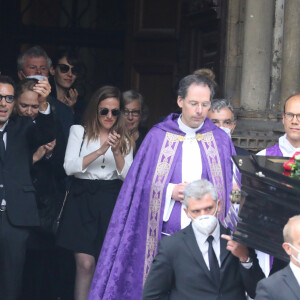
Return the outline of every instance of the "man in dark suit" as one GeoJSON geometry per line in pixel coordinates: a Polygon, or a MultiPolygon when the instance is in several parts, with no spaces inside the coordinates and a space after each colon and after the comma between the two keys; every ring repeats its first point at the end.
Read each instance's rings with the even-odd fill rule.
{"type": "Polygon", "coordinates": [[[275,273],[271,276],[263,280],[258,283],[256,293],[257,295],[255,299],[260,300],[280,300],[284,299],[293,300],[300,300],[300,214],[289,219],[283,230],[283,234],[284,240],[283,247],[285,251],[290,257],[290,262],[288,266],[281,270],[275,273]]]}
{"type": "Polygon", "coordinates": [[[50,91],[47,85],[40,82],[34,87],[34,91],[40,95],[39,100],[39,115],[34,122],[28,117],[22,117],[12,114],[14,106],[14,95],[15,89],[13,80],[7,76],[0,76],[0,300],[13,300],[17,299],[20,289],[22,272],[24,262],[26,246],[26,241],[28,237],[30,227],[39,225],[38,214],[35,199],[35,191],[31,181],[30,172],[33,150],[39,146],[49,142],[55,138],[54,133],[53,119],[46,98],[50,91]]]}
{"type": "Polygon", "coordinates": [[[184,300],[203,299],[208,300],[212,299],[233,300],[246,299],[246,292],[253,298],[257,282],[264,277],[253,251],[231,239],[229,230],[225,229],[218,221],[216,216],[221,205],[213,186],[208,180],[198,180],[187,185],[184,190],[184,198],[185,212],[193,220],[189,226],[169,237],[163,238],[160,242],[157,255],[154,260],[144,286],[143,299],[161,299],[184,300]]]}
{"type": "MultiPolygon", "coordinates": [[[[232,134],[236,126],[236,122],[235,120],[233,107],[227,99],[216,99],[212,100],[210,109],[208,113],[209,118],[214,124],[222,129],[231,137],[232,134]]],[[[247,156],[251,154],[246,150],[237,146],[235,146],[235,148],[237,155],[240,155],[247,156]]]]}

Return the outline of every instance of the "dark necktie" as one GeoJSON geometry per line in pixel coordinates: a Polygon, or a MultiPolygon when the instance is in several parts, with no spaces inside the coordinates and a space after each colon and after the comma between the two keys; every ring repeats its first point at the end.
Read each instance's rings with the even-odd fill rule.
{"type": "Polygon", "coordinates": [[[207,239],[208,244],[209,242],[208,252],[209,264],[210,268],[210,272],[212,276],[212,279],[217,283],[215,284],[219,285],[220,279],[220,270],[217,258],[212,245],[212,240],[213,242],[214,237],[210,235],[207,239]]]}
{"type": "Polygon", "coordinates": [[[0,131],[0,156],[1,162],[4,162],[5,150],[5,146],[3,138],[4,131],[0,131]]]}

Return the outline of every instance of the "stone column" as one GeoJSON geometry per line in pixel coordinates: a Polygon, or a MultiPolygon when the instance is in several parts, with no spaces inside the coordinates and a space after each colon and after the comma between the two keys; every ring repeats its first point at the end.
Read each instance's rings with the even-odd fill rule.
{"type": "Polygon", "coordinates": [[[241,78],[242,68],[242,55],[244,16],[244,11],[245,5],[244,0],[228,0],[228,8],[227,27],[226,48],[224,80],[225,94],[225,98],[229,99],[234,107],[235,109],[240,107],[241,78]]]}
{"type": "Polygon", "coordinates": [[[276,111],[280,110],[281,90],[281,83],[282,65],[283,43],[283,33],[284,11],[284,6],[285,0],[276,0],[275,10],[275,14],[273,40],[272,60],[271,77],[270,101],[268,108],[272,111],[276,112],[276,111]]]}
{"type": "Polygon", "coordinates": [[[282,75],[281,98],[281,105],[282,107],[286,98],[295,93],[300,92],[300,0],[285,0],[284,17],[283,45],[283,58],[282,75]]]}
{"type": "Polygon", "coordinates": [[[273,26],[274,10],[274,0],[258,0],[260,1],[247,0],[246,5],[244,38],[242,75],[241,96],[241,108],[248,110],[265,110],[268,102],[270,89],[271,63],[272,53],[273,26]]]}

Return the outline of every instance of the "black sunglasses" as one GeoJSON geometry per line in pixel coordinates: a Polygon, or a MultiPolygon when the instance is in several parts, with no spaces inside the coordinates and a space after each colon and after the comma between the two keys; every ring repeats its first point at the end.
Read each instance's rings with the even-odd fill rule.
{"type": "Polygon", "coordinates": [[[72,74],[76,76],[79,75],[80,69],[78,66],[71,67],[65,64],[59,64],[56,66],[58,66],[61,72],[62,73],[66,73],[71,69],[72,74]]]}
{"type": "Polygon", "coordinates": [[[120,114],[120,110],[118,109],[114,109],[110,110],[107,108],[102,108],[99,110],[99,114],[102,116],[106,116],[109,112],[110,111],[113,117],[114,116],[118,116],[120,114]]]}
{"type": "Polygon", "coordinates": [[[7,103],[12,103],[14,100],[14,96],[12,95],[1,95],[0,93],[0,101],[1,103],[3,97],[7,103]]]}

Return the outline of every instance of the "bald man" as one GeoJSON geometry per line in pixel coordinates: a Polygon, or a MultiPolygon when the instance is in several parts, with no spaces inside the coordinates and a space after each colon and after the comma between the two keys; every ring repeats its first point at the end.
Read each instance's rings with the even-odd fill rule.
{"type": "Polygon", "coordinates": [[[285,135],[279,138],[279,142],[273,146],[270,147],[259,152],[257,155],[268,156],[278,156],[293,157],[294,153],[300,151],[300,94],[296,94],[289,97],[286,101],[284,106],[283,119],[282,121],[284,126],[285,131],[285,135]]]}
{"type": "Polygon", "coordinates": [[[256,300],[280,300],[284,299],[293,300],[300,300],[300,214],[289,219],[283,230],[284,243],[282,245],[285,251],[290,258],[290,262],[288,266],[281,270],[277,272],[268,278],[260,281],[257,286],[256,295],[256,300]]]}

